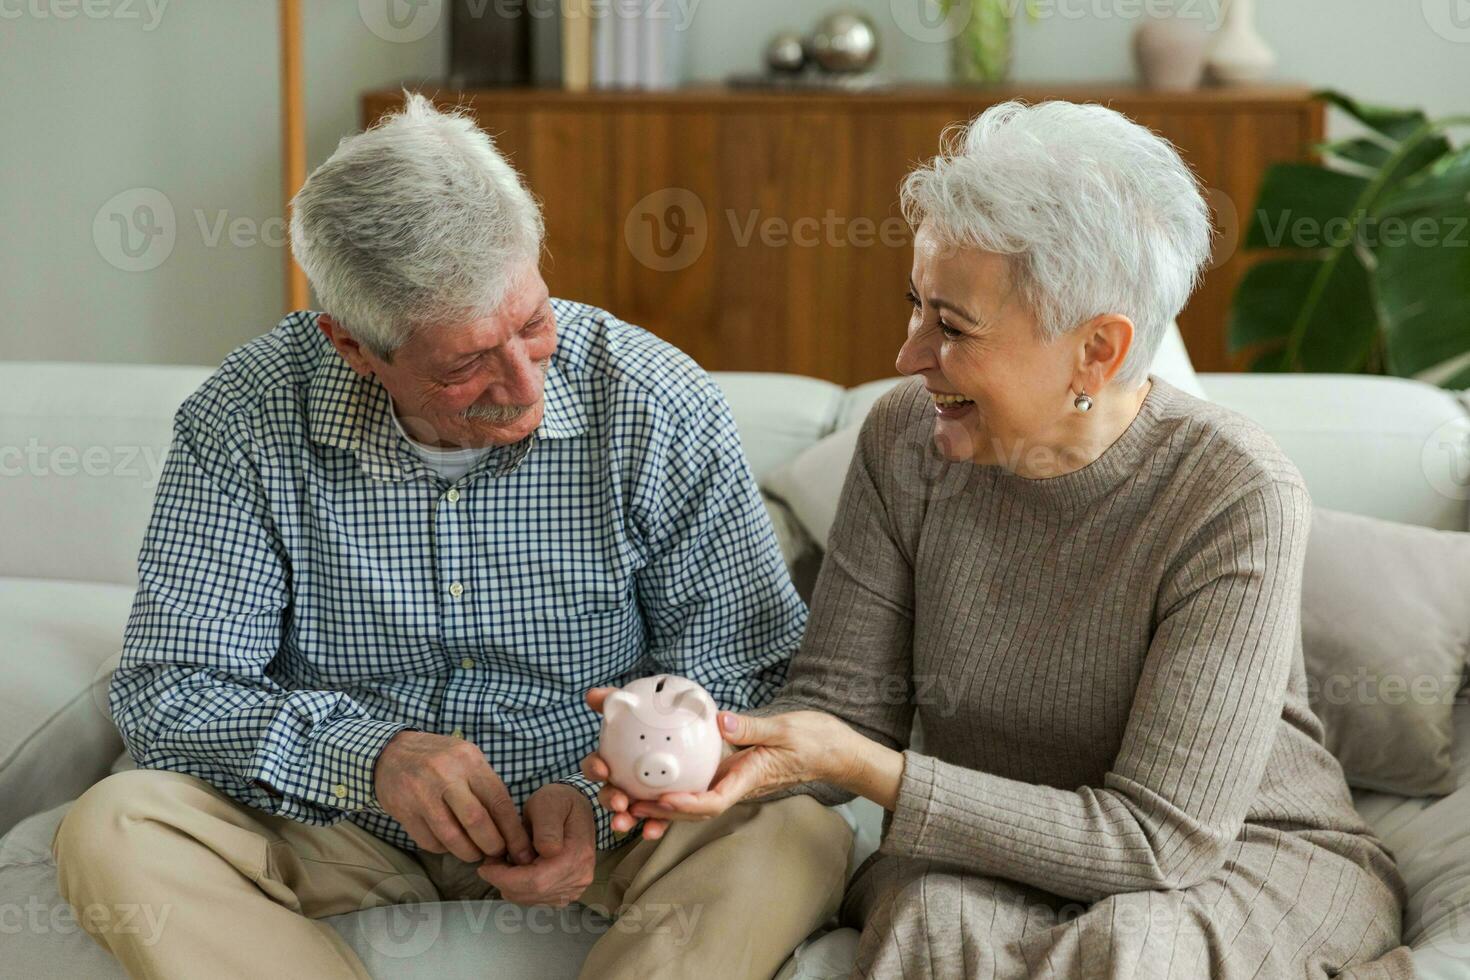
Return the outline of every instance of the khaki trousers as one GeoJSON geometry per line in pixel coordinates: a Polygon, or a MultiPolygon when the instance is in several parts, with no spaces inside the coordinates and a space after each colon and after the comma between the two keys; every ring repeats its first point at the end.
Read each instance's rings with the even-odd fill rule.
{"type": "MultiPolygon", "coordinates": [[[[112,774],[89,788],[70,808],[52,841],[61,892],[88,933],[118,959],[131,978],[168,978],[286,976],[371,979],[359,956],[322,917],[385,905],[499,898],[497,891],[454,855],[404,851],[345,820],[326,828],[304,824],[241,805],[199,778],[171,771],[131,769],[112,774]]],[[[841,899],[852,839],[844,819],[807,796],[739,805],[711,821],[674,823],[659,842],[635,838],[598,856],[594,882],[579,901],[638,928],[608,927],[595,942],[580,974],[587,978],[769,978],[807,935],[834,914],[841,899]]]]}

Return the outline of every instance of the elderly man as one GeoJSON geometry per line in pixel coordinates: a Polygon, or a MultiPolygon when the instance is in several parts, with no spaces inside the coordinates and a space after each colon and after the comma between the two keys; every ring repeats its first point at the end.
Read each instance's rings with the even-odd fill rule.
{"type": "MultiPolygon", "coordinates": [[[[298,312],[236,351],[182,406],[139,561],[140,580],[109,702],[137,768],[105,778],[75,802],[53,841],[62,893],[73,906],[147,904],[169,912],[158,941],[100,928],[92,934],[134,977],[369,976],[358,957],[320,917],[376,905],[470,897],[559,906],[577,900],[640,920],[644,928],[606,930],[583,967],[585,977],[770,976],[804,936],[836,910],[851,842],[844,820],[808,797],[745,808],[718,824],[617,833],[578,761],[594,747],[599,717],[583,701],[586,690],[665,671],[699,680],[724,708],[751,709],[772,697],[802,636],[807,611],[790,582],[722,393],[685,354],[599,309],[550,297],[537,267],[543,232],[538,206],[487,136],[466,119],[411,96],[403,112],[343,142],[294,200],[291,241],[327,312],[298,312]],[[698,925],[691,936],[653,925],[672,910],[698,925]]],[[[485,976],[520,974],[518,969],[487,961],[485,976]]]]}

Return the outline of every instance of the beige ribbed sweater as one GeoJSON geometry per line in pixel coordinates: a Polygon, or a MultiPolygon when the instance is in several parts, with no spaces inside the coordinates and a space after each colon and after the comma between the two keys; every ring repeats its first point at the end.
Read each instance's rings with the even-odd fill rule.
{"type": "MultiPolygon", "coordinates": [[[[808,630],[781,694],[757,714],[808,707],[829,711],[884,745],[905,750],[901,787],[876,861],[895,883],[901,862],[933,862],[980,879],[1010,879],[1062,898],[1092,903],[1131,892],[1201,888],[1259,866],[1241,914],[1255,925],[1235,935],[1267,977],[1319,962],[1335,969],[1396,947],[1404,888],[1391,856],[1354,810],[1341,768],[1323,745],[1321,725],[1307,703],[1299,618],[1300,585],[1312,504],[1299,472],[1267,435],[1243,416],[1195,398],[1155,376],[1137,417],[1100,458],[1072,474],[1034,481],[995,466],[940,462],[929,452],[933,407],[919,382],[905,383],[879,401],[863,426],[814,594],[808,630]],[[1298,905],[1340,926],[1307,943],[1298,905]],[[906,749],[915,703],[924,730],[924,752],[906,749]],[[1325,908],[1344,906],[1344,881],[1357,885],[1349,921],[1325,908]],[[1345,857],[1307,868],[1320,851],[1345,857]]],[[[870,962],[884,963],[884,943],[912,946],[893,896],[869,896],[863,906],[883,908],[888,936],[863,938],[870,962]]],[[[1001,919],[992,914],[983,941],[949,967],[1006,971],[1001,919]]],[[[986,918],[972,896],[958,903],[952,945],[986,918]]],[[[797,787],[830,803],[850,797],[829,786],[797,787]]],[[[923,916],[931,933],[944,915],[931,908],[923,916]]],[[[1055,929],[1091,928],[1084,917],[1055,929]]],[[[1109,927],[1108,948],[1127,944],[1109,927]]]]}

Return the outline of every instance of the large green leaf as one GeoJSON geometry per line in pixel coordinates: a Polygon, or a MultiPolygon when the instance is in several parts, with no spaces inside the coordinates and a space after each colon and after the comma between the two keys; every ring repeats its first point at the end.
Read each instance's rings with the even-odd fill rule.
{"type": "Polygon", "coordinates": [[[1361,102],[1335,90],[1320,90],[1313,93],[1314,97],[1319,98],[1341,109],[1366,126],[1396,141],[1402,141],[1421,127],[1428,121],[1425,115],[1421,110],[1380,106],[1361,102]]]}
{"type": "Polygon", "coordinates": [[[1429,135],[1421,134],[1421,138],[1398,159],[1381,181],[1385,191],[1392,189],[1404,180],[1413,176],[1451,152],[1452,147],[1446,138],[1439,134],[1429,135]]]}
{"type": "Polygon", "coordinates": [[[1252,370],[1296,370],[1338,372],[1358,370],[1366,363],[1379,329],[1367,273],[1354,251],[1344,250],[1325,259],[1301,258],[1272,259],[1259,262],[1248,271],[1236,292],[1228,326],[1228,343],[1232,353],[1264,345],[1267,349],[1252,365],[1252,370]],[[1285,360],[1294,330],[1304,330],[1295,365],[1285,360]],[[1313,290],[1320,277],[1323,281],[1319,290],[1313,290]]]}
{"type": "Polygon", "coordinates": [[[1381,200],[1376,210],[1378,215],[1402,214],[1417,209],[1463,205],[1470,194],[1470,146],[1448,154],[1415,178],[1405,182],[1381,200]]]}
{"type": "Polygon", "coordinates": [[[1393,151],[1393,145],[1383,140],[1364,137],[1359,137],[1320,145],[1320,152],[1348,162],[1376,170],[1387,163],[1393,151]]]}
{"type": "Polygon", "coordinates": [[[1367,105],[1335,91],[1316,93],[1373,130],[1372,134],[1318,147],[1340,170],[1295,163],[1271,167],[1264,178],[1256,207],[1247,223],[1246,248],[1275,250],[1273,257],[1252,267],[1238,287],[1228,329],[1230,350],[1249,353],[1251,370],[1355,371],[1364,369],[1410,375],[1470,352],[1470,150],[1454,151],[1439,123],[1431,125],[1422,111],[1367,105]]]}
{"type": "Polygon", "coordinates": [[[1319,271],[1323,286],[1315,304],[1305,296],[1299,315],[1307,319],[1298,354],[1300,370],[1316,372],[1358,372],[1366,366],[1380,331],[1380,323],[1375,307],[1370,277],[1356,250],[1345,248],[1330,255],[1323,262],[1326,272],[1319,271]]]}
{"type": "Polygon", "coordinates": [[[1336,220],[1339,224],[1351,214],[1370,185],[1369,179],[1307,164],[1274,164],[1266,172],[1248,227],[1245,248],[1302,249],[1314,250],[1329,247],[1328,231],[1336,220]]]}
{"type": "Polygon", "coordinates": [[[1470,350],[1470,147],[1451,154],[1383,199],[1374,217],[1377,292],[1383,313],[1389,371],[1401,375],[1412,375],[1470,350]]]}
{"type": "Polygon", "coordinates": [[[1248,366],[1248,371],[1255,373],[1285,373],[1291,371],[1286,359],[1287,350],[1282,347],[1266,350],[1254,357],[1248,366]]]}
{"type": "Polygon", "coordinates": [[[1359,138],[1346,140],[1323,147],[1323,151],[1359,165],[1380,170],[1396,157],[1390,170],[1379,175],[1378,183],[1381,189],[1388,189],[1452,151],[1451,146],[1443,134],[1427,130],[1428,119],[1422,111],[1365,105],[1337,92],[1318,93],[1381,135],[1377,138],[1359,138]],[[1414,143],[1401,156],[1393,152],[1411,138],[1414,143]]]}
{"type": "Polygon", "coordinates": [[[1284,348],[1303,297],[1307,294],[1321,264],[1317,259],[1265,259],[1249,267],[1235,294],[1227,328],[1227,343],[1232,354],[1263,344],[1273,343],[1284,348]]]}
{"type": "Polygon", "coordinates": [[[1446,389],[1454,391],[1460,391],[1470,387],[1470,365],[1457,371],[1451,376],[1440,381],[1440,386],[1446,389]]]}

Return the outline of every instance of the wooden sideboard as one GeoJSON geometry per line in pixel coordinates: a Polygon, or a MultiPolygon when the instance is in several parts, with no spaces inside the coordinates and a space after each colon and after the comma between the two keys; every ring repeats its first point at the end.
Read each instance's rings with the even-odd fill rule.
{"type": "MultiPolygon", "coordinates": [[[[1308,159],[1323,137],[1324,109],[1303,87],[1224,88],[1161,94],[1132,87],[902,88],[864,94],[695,88],[667,92],[515,90],[441,91],[420,87],[440,105],[467,105],[519,169],[543,204],[549,253],[543,267],[553,294],[594,303],[677,344],[709,370],[783,371],[822,377],[846,386],[890,375],[909,314],[904,296],[911,259],[911,239],[898,208],[898,183],[914,164],[935,155],[942,129],[1008,98],[1104,103],[1170,139],[1201,178],[1221,232],[1215,261],[1179,322],[1195,364],[1202,371],[1233,370],[1224,335],[1230,299],[1248,260],[1236,246],[1265,169],[1272,162],[1308,159]]],[[[366,93],[361,106],[364,126],[403,101],[397,89],[366,93]]]]}

